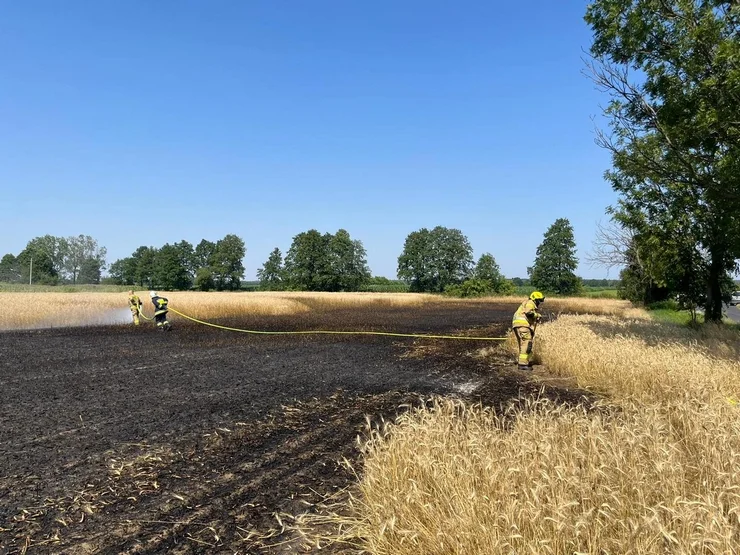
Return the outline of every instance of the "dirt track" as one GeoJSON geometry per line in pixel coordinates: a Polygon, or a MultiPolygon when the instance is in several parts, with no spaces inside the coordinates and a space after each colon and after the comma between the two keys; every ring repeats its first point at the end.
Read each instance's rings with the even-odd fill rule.
{"type": "MultiPolygon", "coordinates": [[[[258,538],[273,535],[262,543],[275,544],[290,538],[278,524],[355,480],[339,462],[342,458],[357,462],[356,436],[364,427],[366,416],[391,418],[402,406],[433,394],[465,396],[494,406],[539,387],[523,375],[508,370],[506,357],[483,360],[470,355],[483,344],[464,341],[438,341],[359,336],[250,336],[180,323],[172,333],[158,333],[150,327],[86,328],[0,333],[0,527],[0,553],[92,553],[232,553],[297,552],[297,543],[261,548],[258,538]]],[[[410,332],[503,335],[515,307],[447,303],[425,308],[356,310],[228,323],[260,329],[365,329],[410,332]]],[[[553,395],[573,395],[568,390],[553,395]]]]}

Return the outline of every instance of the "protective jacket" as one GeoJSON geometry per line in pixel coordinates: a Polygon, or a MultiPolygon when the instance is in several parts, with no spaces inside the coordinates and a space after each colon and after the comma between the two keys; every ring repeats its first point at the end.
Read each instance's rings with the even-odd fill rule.
{"type": "Polygon", "coordinates": [[[155,312],[155,316],[162,314],[166,314],[168,311],[167,304],[168,306],[168,299],[160,296],[156,296],[152,298],[152,303],[154,304],[155,312]]]}
{"type": "Polygon", "coordinates": [[[525,327],[532,328],[537,321],[542,317],[537,310],[537,306],[535,302],[530,299],[528,299],[522,303],[513,316],[512,327],[514,329],[521,327],[525,327]]]}
{"type": "Polygon", "coordinates": [[[129,295],[129,305],[131,309],[137,309],[143,304],[138,296],[134,294],[135,295],[129,295]]]}

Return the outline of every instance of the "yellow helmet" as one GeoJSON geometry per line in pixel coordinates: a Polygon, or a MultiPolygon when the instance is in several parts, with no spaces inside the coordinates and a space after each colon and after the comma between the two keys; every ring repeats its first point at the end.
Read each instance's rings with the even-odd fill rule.
{"type": "Polygon", "coordinates": [[[535,291],[530,295],[530,299],[538,304],[541,302],[544,302],[545,298],[543,294],[539,291],[535,291]]]}

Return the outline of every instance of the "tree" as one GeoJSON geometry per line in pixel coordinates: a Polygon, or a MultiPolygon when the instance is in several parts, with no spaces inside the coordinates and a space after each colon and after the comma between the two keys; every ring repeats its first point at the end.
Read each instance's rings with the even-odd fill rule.
{"type": "Polygon", "coordinates": [[[184,267],[191,284],[195,276],[195,274],[198,268],[195,252],[192,244],[187,241],[183,240],[172,245],[178,252],[181,263],[184,267]]]}
{"type": "Polygon", "coordinates": [[[208,268],[212,263],[212,258],[216,250],[216,244],[210,241],[204,239],[195,247],[194,256],[194,261],[196,268],[208,268]]]}
{"type": "Polygon", "coordinates": [[[132,257],[127,257],[122,259],[118,259],[109,266],[108,272],[113,283],[119,285],[134,285],[136,282],[136,260],[132,257]]]}
{"type": "Polygon", "coordinates": [[[37,237],[28,242],[25,249],[19,254],[16,260],[20,268],[23,282],[27,282],[32,276],[32,282],[37,283],[51,285],[57,284],[62,277],[64,262],[69,247],[66,239],[49,235],[37,237]]]}
{"type": "Polygon", "coordinates": [[[284,274],[282,252],[276,247],[271,253],[268,259],[261,268],[257,270],[257,276],[260,282],[260,287],[265,290],[282,290],[284,287],[284,274]]]}
{"type": "Polygon", "coordinates": [[[246,253],[244,241],[239,237],[230,233],[217,242],[213,253],[211,257],[211,268],[213,272],[216,287],[220,290],[228,289],[233,290],[239,289],[242,280],[244,276],[245,269],[242,261],[246,253]]]}
{"type": "Polygon", "coordinates": [[[94,283],[99,282],[100,274],[105,267],[105,263],[106,251],[105,247],[99,247],[97,241],[90,236],[82,235],[72,236],[66,239],[67,247],[63,259],[63,267],[69,279],[73,284],[82,283],[91,283],[79,280],[81,271],[84,265],[86,271],[86,278],[95,279],[94,283]]]}
{"type": "Polygon", "coordinates": [[[331,275],[329,291],[357,291],[370,280],[371,274],[366,261],[366,252],[361,241],[351,239],[350,235],[345,229],[340,229],[332,236],[326,238],[330,258],[329,269],[331,275]]]}
{"type": "Polygon", "coordinates": [[[197,270],[195,275],[194,284],[197,289],[203,291],[209,291],[215,287],[215,282],[213,278],[213,274],[209,267],[202,267],[197,270]]]}
{"type": "Polygon", "coordinates": [[[329,253],[328,245],[329,233],[323,236],[314,229],[294,235],[291,246],[286,254],[284,268],[285,276],[291,288],[309,291],[325,291],[330,290],[331,280],[329,253]]]}
{"type": "Polygon", "coordinates": [[[574,273],[578,264],[573,229],[569,221],[564,218],[558,218],[545,234],[543,241],[537,249],[535,261],[533,267],[528,269],[532,285],[536,288],[546,292],[562,294],[572,294],[577,292],[581,286],[580,280],[574,273]]]}
{"type": "Polygon", "coordinates": [[[494,258],[490,253],[484,253],[479,259],[475,267],[474,273],[474,277],[480,280],[484,280],[490,283],[491,290],[500,294],[505,285],[505,279],[501,272],[499,267],[494,258]]]}
{"type": "Polygon", "coordinates": [[[17,267],[21,274],[21,281],[28,282],[30,274],[34,283],[53,285],[58,283],[62,277],[63,265],[63,260],[68,248],[67,241],[63,238],[49,235],[33,238],[28,242],[25,248],[16,258],[17,267]]]}
{"type": "Polygon", "coordinates": [[[19,283],[21,280],[21,268],[17,259],[13,254],[6,254],[0,261],[0,282],[13,283],[19,283]]]}
{"type": "Polygon", "coordinates": [[[667,237],[675,238],[681,247],[670,254],[678,260],[691,260],[691,269],[678,280],[682,294],[696,299],[696,291],[704,287],[705,318],[710,321],[722,321],[723,286],[730,272],[737,270],[736,261],[740,254],[740,189],[737,185],[740,162],[740,6],[729,0],[596,0],[589,5],[585,18],[593,32],[591,73],[596,84],[612,98],[604,114],[611,120],[611,134],[600,132],[597,142],[612,153],[613,168],[606,176],[620,196],[619,210],[628,224],[645,223],[635,229],[647,242],[649,232],[659,241],[667,237]],[[681,238],[671,234],[671,230],[682,233],[681,238]]]}
{"type": "Polygon", "coordinates": [[[598,222],[591,252],[587,256],[587,261],[592,268],[598,266],[609,270],[615,267],[621,268],[618,290],[620,297],[635,303],[649,304],[667,299],[670,295],[664,275],[666,269],[661,256],[665,249],[653,234],[639,233],[634,229],[641,226],[635,225],[629,226],[623,222],[623,214],[611,209],[612,219],[606,226],[598,222]]]}
{"type": "Polygon", "coordinates": [[[629,252],[634,243],[635,231],[620,223],[617,219],[613,218],[610,223],[605,225],[600,222],[596,225],[595,237],[592,244],[592,251],[586,255],[586,260],[592,268],[597,266],[606,268],[607,271],[615,267],[625,267],[629,262],[629,252]]]}
{"type": "Polygon", "coordinates": [[[473,264],[472,249],[467,238],[458,230],[438,226],[431,230],[425,228],[409,234],[406,239],[403,252],[398,259],[397,277],[409,283],[412,291],[442,292],[447,286],[461,283],[471,276],[473,264]]]}
{"type": "Polygon", "coordinates": [[[361,241],[352,239],[349,233],[343,229],[338,230],[335,234],[327,233],[322,234],[314,229],[295,235],[285,258],[283,273],[284,280],[292,289],[315,291],[357,291],[370,281],[370,272],[366,260],[366,252],[361,241]]]}
{"type": "Polygon", "coordinates": [[[155,261],[157,254],[157,249],[153,247],[141,246],[132,254],[133,263],[135,268],[135,277],[134,281],[142,287],[152,288],[154,283],[155,261]]]}
{"type": "Polygon", "coordinates": [[[188,268],[187,252],[184,252],[182,245],[175,244],[175,245],[166,244],[157,251],[154,261],[154,281],[156,287],[171,290],[185,290],[191,287],[193,278],[188,268]]]}
{"type": "Polygon", "coordinates": [[[98,260],[91,258],[85,258],[80,267],[77,282],[81,284],[101,284],[102,266],[98,260]]]}

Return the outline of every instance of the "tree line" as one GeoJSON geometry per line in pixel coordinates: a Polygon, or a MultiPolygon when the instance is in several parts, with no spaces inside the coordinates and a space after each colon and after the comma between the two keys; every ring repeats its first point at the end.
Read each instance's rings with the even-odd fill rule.
{"type": "Polygon", "coordinates": [[[58,237],[50,235],[45,235],[30,240],[22,251],[16,255],[6,253],[0,260],[0,281],[8,283],[32,283],[48,285],[55,285],[64,283],[79,284],[96,284],[100,283],[103,270],[105,270],[106,248],[98,245],[97,241],[88,235],[82,235],[66,237],[58,237]]]}
{"type": "Polygon", "coordinates": [[[128,257],[117,260],[111,264],[109,272],[112,283],[169,290],[186,290],[194,288],[204,291],[214,290],[238,290],[244,278],[245,269],[243,262],[246,252],[244,240],[233,234],[229,234],[215,242],[204,239],[195,246],[184,240],[157,248],[149,246],[140,246],[128,257]]]}
{"type": "MultiPolygon", "coordinates": [[[[408,235],[398,260],[397,277],[407,283],[411,291],[441,293],[463,297],[514,293],[515,283],[503,275],[492,254],[484,253],[475,263],[472,247],[468,239],[460,230],[438,226],[432,229],[423,228],[408,235]]],[[[341,229],[334,234],[319,232],[313,229],[295,236],[284,258],[277,246],[257,273],[261,289],[266,290],[358,291],[386,278],[373,278],[367,264],[366,252],[361,241],[352,239],[347,230],[341,229]]],[[[567,219],[558,219],[547,232],[532,267],[528,269],[531,285],[549,293],[566,294],[578,293],[583,283],[574,273],[578,263],[575,253],[576,247],[572,227],[567,219]]]]}
{"type": "MultiPolygon", "coordinates": [[[[114,284],[170,290],[239,290],[244,278],[245,243],[240,237],[230,234],[215,242],[204,239],[195,246],[185,240],[158,247],[140,246],[129,256],[115,261],[109,267],[107,281],[114,284]]],[[[362,242],[351,237],[348,231],[341,229],[332,234],[312,229],[294,236],[285,257],[277,246],[257,272],[261,290],[325,291],[329,292],[369,290],[373,287],[394,287],[388,278],[373,277],[367,263],[367,254],[362,242]]],[[[411,291],[439,293],[464,297],[514,293],[515,281],[504,277],[492,253],[484,253],[474,262],[470,240],[459,230],[438,226],[431,229],[423,228],[408,235],[398,261],[397,276],[411,291]]],[[[0,264],[0,281],[27,282],[33,257],[35,283],[100,283],[102,271],[105,267],[105,249],[89,236],[62,238],[46,236],[31,240],[19,256],[6,255],[0,264]]],[[[583,283],[574,273],[578,264],[572,227],[567,219],[560,218],[551,226],[537,252],[526,283],[547,293],[576,294],[583,283]]]]}

